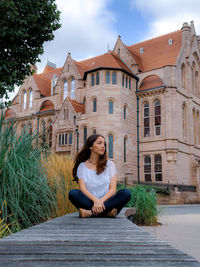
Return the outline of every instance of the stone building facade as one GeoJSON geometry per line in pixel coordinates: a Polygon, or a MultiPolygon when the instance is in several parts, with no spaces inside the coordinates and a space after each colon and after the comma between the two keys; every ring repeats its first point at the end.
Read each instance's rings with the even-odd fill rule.
{"type": "Polygon", "coordinates": [[[118,172],[118,180],[122,182],[135,183],[138,178],[138,167],[140,175],[140,181],[149,184],[158,184],[162,186],[171,188],[172,193],[168,203],[195,202],[200,202],[200,84],[199,80],[200,70],[200,36],[196,35],[193,22],[183,24],[180,30],[139,43],[129,46],[125,45],[119,35],[113,50],[102,55],[78,62],[73,60],[69,52],[63,68],[58,68],[48,61],[43,73],[38,74],[35,66],[35,73],[24,81],[6,114],[7,119],[15,118],[19,122],[17,131],[20,134],[25,124],[29,125],[30,131],[44,131],[47,127],[49,131],[49,143],[53,151],[62,154],[67,154],[74,158],[77,152],[83,145],[87,137],[93,133],[100,133],[106,138],[108,157],[115,162],[118,172]],[[137,132],[139,128],[139,156],[137,152],[137,132]],[[139,114],[139,119],[137,128],[137,114],[139,114]],[[137,108],[137,98],[139,107],[137,108]]]}

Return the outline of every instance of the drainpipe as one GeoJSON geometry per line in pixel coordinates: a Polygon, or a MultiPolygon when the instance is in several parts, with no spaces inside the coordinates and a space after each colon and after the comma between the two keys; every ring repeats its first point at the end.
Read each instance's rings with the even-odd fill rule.
{"type": "Polygon", "coordinates": [[[140,161],[139,148],[139,126],[140,128],[139,123],[139,97],[137,93],[138,91],[138,84],[139,78],[136,82],[136,90],[137,106],[137,168],[138,176],[137,174],[138,178],[138,184],[140,184],[140,163],[139,159],[140,161]]]}

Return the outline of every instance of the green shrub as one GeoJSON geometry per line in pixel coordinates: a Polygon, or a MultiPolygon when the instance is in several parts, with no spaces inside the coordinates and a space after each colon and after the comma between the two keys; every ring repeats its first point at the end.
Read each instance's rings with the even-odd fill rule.
{"type": "MultiPolygon", "coordinates": [[[[157,214],[158,216],[157,202],[156,193],[154,189],[149,190],[144,186],[140,185],[136,185],[133,187],[126,187],[131,191],[132,195],[131,200],[127,203],[126,207],[135,207],[136,209],[136,213],[133,217],[134,224],[135,223],[139,225],[153,225],[157,224],[157,214]]],[[[118,190],[125,188],[125,186],[121,184],[117,186],[118,190]]]]}
{"type": "Polygon", "coordinates": [[[52,209],[56,207],[55,195],[48,185],[46,174],[41,164],[41,151],[35,146],[37,135],[29,135],[28,130],[22,135],[18,137],[16,134],[16,126],[13,122],[9,124],[3,124],[4,118],[1,114],[0,123],[0,199],[0,203],[6,201],[7,205],[4,206],[2,210],[2,218],[6,224],[11,225],[12,233],[17,231],[45,221],[51,214],[52,209]],[[14,220],[18,224],[11,224],[14,220]]]}

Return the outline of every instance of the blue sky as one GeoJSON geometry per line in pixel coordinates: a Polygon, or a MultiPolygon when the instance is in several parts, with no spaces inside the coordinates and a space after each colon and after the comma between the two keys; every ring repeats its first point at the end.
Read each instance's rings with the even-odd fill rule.
{"type": "MultiPolygon", "coordinates": [[[[71,54],[72,58],[78,61],[84,59],[106,53],[109,42],[109,49],[112,50],[119,34],[126,45],[130,45],[151,38],[180,29],[185,21],[189,23],[193,19],[197,34],[200,34],[200,0],[56,0],[56,4],[61,12],[61,20],[62,28],[56,31],[54,40],[44,44],[44,53],[41,57],[41,63],[37,63],[39,73],[42,72],[48,60],[54,63],[59,67],[63,66],[69,51],[71,54]]],[[[15,95],[12,93],[11,98],[15,95]]]]}

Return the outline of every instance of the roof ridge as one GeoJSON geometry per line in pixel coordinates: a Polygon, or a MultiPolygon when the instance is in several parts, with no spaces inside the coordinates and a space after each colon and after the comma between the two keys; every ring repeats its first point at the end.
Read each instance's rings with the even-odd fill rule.
{"type": "Polygon", "coordinates": [[[152,40],[160,38],[160,39],[167,36],[168,35],[182,31],[180,29],[178,30],[164,34],[159,36],[153,37],[149,39],[142,41],[138,43],[135,43],[131,45],[127,46],[129,48],[133,46],[148,42],[148,41],[152,41],[152,40]]]}
{"type": "Polygon", "coordinates": [[[88,61],[102,56],[106,54],[110,54],[107,52],[102,54],[101,54],[97,56],[86,59],[79,61],[75,61],[82,64],[84,64],[81,62],[85,61],[88,61]]]}

